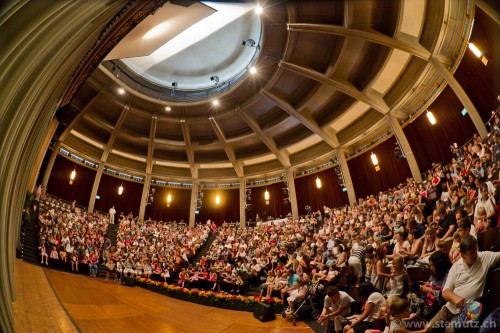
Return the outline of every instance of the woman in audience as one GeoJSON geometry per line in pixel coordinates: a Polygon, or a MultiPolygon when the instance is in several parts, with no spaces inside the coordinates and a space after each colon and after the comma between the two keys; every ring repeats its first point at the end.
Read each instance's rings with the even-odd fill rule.
{"type": "Polygon", "coordinates": [[[387,249],[384,245],[377,247],[376,254],[376,260],[374,266],[372,270],[372,274],[370,278],[370,282],[379,290],[383,290],[385,283],[385,279],[393,277],[393,274],[386,273],[385,270],[386,267],[384,261],[386,258],[387,249]]]}
{"type": "Polygon", "coordinates": [[[359,286],[359,291],[362,299],[365,303],[364,312],[360,315],[355,315],[348,318],[352,320],[350,324],[345,326],[343,330],[345,333],[364,333],[366,330],[373,329],[375,320],[378,319],[382,308],[385,304],[385,299],[378,289],[373,286],[370,282],[362,282],[359,286]]]}
{"type": "Polygon", "coordinates": [[[386,295],[387,297],[394,296],[405,297],[409,290],[411,283],[409,277],[404,268],[404,259],[400,256],[396,256],[392,262],[392,273],[393,275],[387,283],[386,286],[387,290],[386,295]]]}
{"type": "Polygon", "coordinates": [[[424,239],[424,244],[422,250],[422,252],[419,258],[419,261],[428,261],[428,259],[424,259],[427,257],[431,255],[436,249],[436,244],[437,244],[439,240],[436,236],[436,232],[434,228],[430,227],[426,229],[424,239]]]}
{"type": "Polygon", "coordinates": [[[446,281],[448,273],[452,265],[448,255],[443,251],[436,251],[429,257],[430,269],[432,274],[427,282],[420,286],[420,290],[426,297],[425,307],[427,307],[426,311],[426,317],[430,318],[438,311],[445,302],[444,298],[442,296],[442,290],[446,281]]]}

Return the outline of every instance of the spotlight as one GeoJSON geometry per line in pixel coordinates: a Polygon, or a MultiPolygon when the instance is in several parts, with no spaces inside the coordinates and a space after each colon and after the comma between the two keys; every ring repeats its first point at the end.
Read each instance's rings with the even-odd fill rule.
{"type": "Polygon", "coordinates": [[[243,46],[255,47],[256,43],[255,40],[251,39],[246,39],[248,40],[244,40],[242,43],[243,46]]]}
{"type": "Polygon", "coordinates": [[[210,79],[214,84],[218,84],[219,82],[219,77],[217,76],[214,76],[210,77],[210,79]]]}
{"type": "Polygon", "coordinates": [[[218,106],[219,105],[219,101],[217,100],[213,100],[212,104],[215,106],[218,106]]]}
{"type": "Polygon", "coordinates": [[[255,8],[255,13],[259,15],[262,14],[263,10],[263,9],[260,5],[259,3],[255,8]]]}
{"type": "Polygon", "coordinates": [[[123,95],[124,93],[125,95],[125,89],[123,88],[119,88],[118,91],[118,93],[123,95]]]}
{"type": "Polygon", "coordinates": [[[255,74],[257,71],[256,67],[255,66],[251,66],[253,67],[250,67],[249,71],[251,74],[255,74]]]}
{"type": "Polygon", "coordinates": [[[176,88],[178,86],[178,82],[172,82],[172,87],[176,88]]]}

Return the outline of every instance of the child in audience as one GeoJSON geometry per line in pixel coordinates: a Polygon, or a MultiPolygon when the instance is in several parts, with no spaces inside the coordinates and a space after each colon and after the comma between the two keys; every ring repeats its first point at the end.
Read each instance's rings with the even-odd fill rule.
{"type": "Polygon", "coordinates": [[[404,293],[407,293],[411,284],[409,277],[405,270],[404,265],[404,259],[400,256],[396,256],[392,263],[392,271],[393,275],[389,281],[386,285],[387,291],[386,295],[389,297],[394,296],[405,297],[404,293]],[[406,291],[405,288],[405,283],[406,285],[406,291]]]}

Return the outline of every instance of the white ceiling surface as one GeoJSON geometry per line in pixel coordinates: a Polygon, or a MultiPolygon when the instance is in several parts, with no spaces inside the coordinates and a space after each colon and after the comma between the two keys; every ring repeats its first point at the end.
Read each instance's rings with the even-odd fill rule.
{"type": "Polygon", "coordinates": [[[213,14],[216,10],[201,3],[196,3],[189,7],[185,7],[166,3],[153,15],[148,16],[121,40],[106,57],[104,60],[122,59],[127,58],[147,56],[157,50],[168,41],[172,39],[197,22],[213,14]],[[162,32],[151,38],[144,38],[148,32],[152,31],[157,26],[162,32]]]}
{"type": "Polygon", "coordinates": [[[259,43],[261,34],[261,19],[254,11],[256,5],[252,3],[227,3],[205,2],[195,4],[187,8],[170,4],[166,5],[152,17],[154,21],[145,20],[136,27],[115,49],[124,49],[120,52],[113,50],[107,58],[114,59],[118,57],[133,71],[154,83],[167,87],[171,87],[173,82],[177,82],[177,88],[185,90],[208,88],[214,84],[209,77],[218,76],[221,83],[230,79],[247,68],[257,49],[243,46],[242,42],[250,38],[259,43]],[[144,39],[145,35],[154,28],[161,31],[154,39],[144,39]],[[147,45],[145,51],[141,50],[143,44],[147,45]],[[133,49],[137,49],[136,54],[132,54],[133,49]]]}

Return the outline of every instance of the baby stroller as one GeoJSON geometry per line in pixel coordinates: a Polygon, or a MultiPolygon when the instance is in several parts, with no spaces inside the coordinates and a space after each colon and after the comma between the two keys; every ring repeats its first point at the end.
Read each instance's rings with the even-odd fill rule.
{"type": "MultiPolygon", "coordinates": [[[[299,312],[301,311],[303,312],[307,310],[311,310],[311,315],[312,319],[317,320],[320,315],[320,311],[315,304],[314,300],[317,294],[323,287],[319,282],[310,282],[307,286],[307,292],[303,298],[297,298],[294,302],[297,306],[292,314],[292,321],[294,326],[296,325],[296,321],[299,316],[299,312]]],[[[285,310],[281,314],[283,318],[286,318],[287,314],[285,310]]]]}

